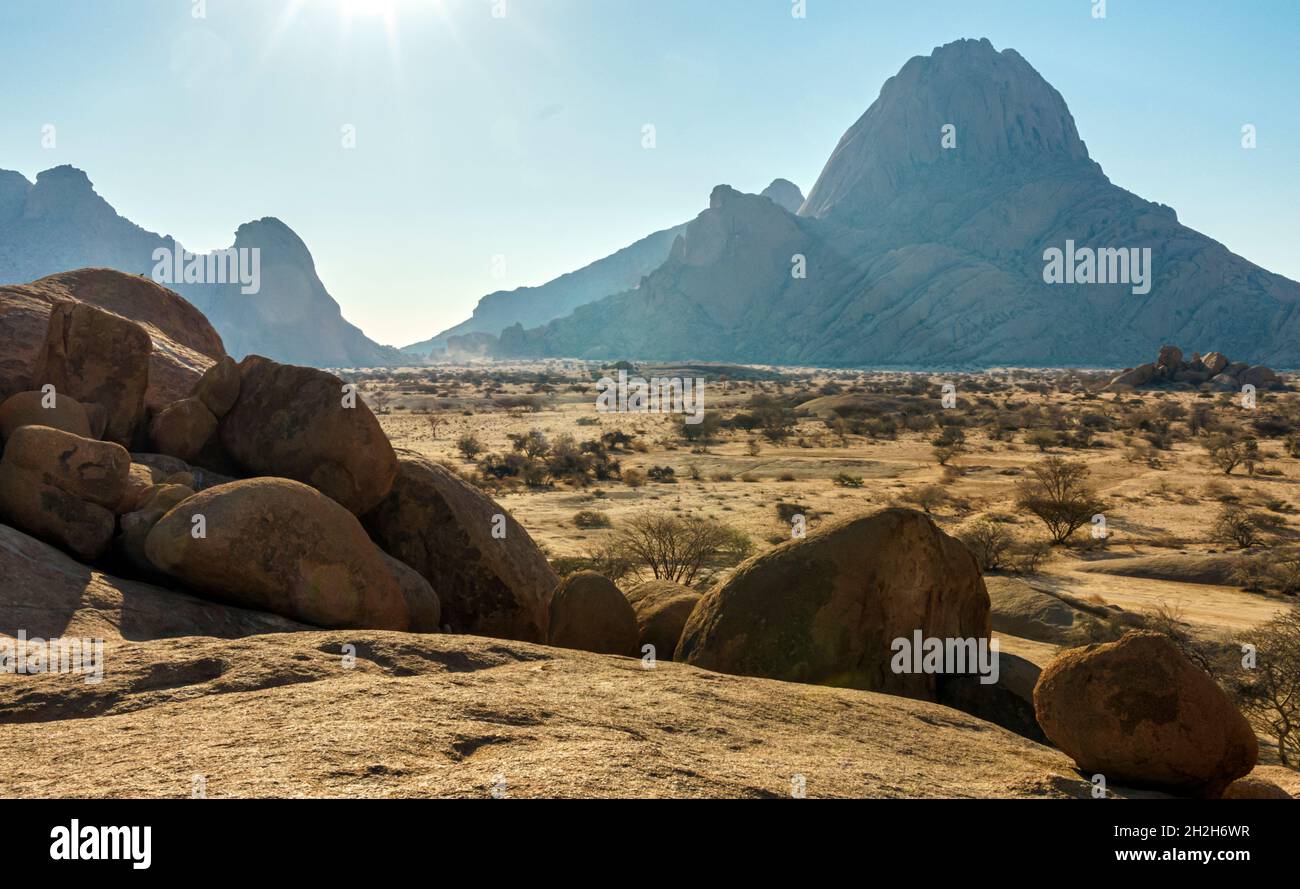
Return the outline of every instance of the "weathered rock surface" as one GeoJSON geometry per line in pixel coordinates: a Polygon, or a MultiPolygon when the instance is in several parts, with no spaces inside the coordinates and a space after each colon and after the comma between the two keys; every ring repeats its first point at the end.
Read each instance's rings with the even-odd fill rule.
{"type": "Polygon", "coordinates": [[[1116,642],[1066,650],[1044,669],[1033,694],[1038,721],[1053,743],[1072,757],[1084,772],[1104,774],[1107,780],[1195,795],[1219,796],[1231,782],[1249,773],[1257,762],[1258,744],[1252,728],[1211,678],[1187,660],[1167,637],[1151,632],[1132,632],[1116,642]]]}
{"type": "Polygon", "coordinates": [[[1005,652],[998,652],[999,670],[998,681],[994,683],[983,683],[979,676],[971,674],[953,674],[940,677],[936,693],[937,702],[978,717],[1038,743],[1048,743],[1046,736],[1037,722],[1033,705],[1032,692],[1040,673],[1039,668],[1028,660],[1005,652]]]}
{"type": "Polygon", "coordinates": [[[129,453],[118,444],[100,441],[43,426],[26,426],[14,431],[6,443],[2,463],[24,470],[44,484],[57,487],[76,497],[113,510],[121,501],[126,489],[131,462],[129,453]]]}
{"type": "Polygon", "coordinates": [[[162,576],[147,558],[145,548],[149,533],[165,514],[196,492],[191,487],[175,484],[153,485],[140,495],[132,509],[121,514],[118,523],[119,529],[114,541],[115,552],[136,572],[152,579],[154,575],[162,576]]]}
{"type": "Polygon", "coordinates": [[[591,571],[580,571],[565,577],[552,595],[549,618],[549,644],[559,647],[622,656],[631,656],[637,653],[638,634],[636,616],[630,604],[614,584],[602,575],[591,571]]]}
{"type": "Polygon", "coordinates": [[[44,343],[32,371],[35,389],[48,384],[82,402],[96,403],[106,410],[105,439],[130,447],[145,417],[145,395],[149,379],[151,340],[142,327],[115,314],[88,304],[69,300],[53,305],[44,343]]]}
{"type": "Polygon", "coordinates": [[[635,612],[638,630],[638,649],[645,645],[654,645],[656,659],[672,660],[687,620],[702,597],[699,592],[669,581],[653,580],[638,585],[627,591],[626,597],[635,612]]]}
{"type": "Polygon", "coordinates": [[[225,354],[220,337],[200,312],[181,297],[145,277],[104,268],[85,268],[44,277],[30,284],[0,287],[0,397],[35,388],[32,373],[48,327],[51,308],[56,302],[72,299],[98,306],[142,325],[152,340],[148,389],[145,396],[147,407],[158,408],[188,395],[201,374],[215,359],[225,354]]]}
{"type": "Polygon", "coordinates": [[[386,552],[418,571],[435,589],[442,604],[442,621],[454,632],[540,642],[547,638],[548,606],[559,579],[525,529],[500,505],[450,471],[412,451],[398,451],[399,469],[388,496],[362,519],[369,534],[386,552]]]}
{"type": "Polygon", "coordinates": [[[194,463],[217,431],[218,421],[202,400],[196,397],[190,397],[176,402],[154,415],[149,425],[149,444],[156,452],[194,463]]]}
{"type": "Polygon", "coordinates": [[[76,675],[0,676],[0,747],[23,751],[21,768],[0,770],[0,797],[190,796],[193,774],[206,775],[208,797],[488,797],[494,790],[509,797],[790,797],[795,776],[804,776],[807,797],[1089,797],[1090,787],[1064,755],[947,707],[886,695],[716,674],[665,661],[646,671],[639,661],[488,638],[352,631],[263,634],[233,641],[193,638],[107,645],[104,682],[89,685],[76,675]],[[344,645],[355,646],[355,664],[344,661],[344,645]]]}
{"type": "Polygon", "coordinates": [[[926,638],[987,638],[991,634],[989,599],[973,556],[963,544],[939,530],[925,514],[907,509],[887,509],[869,515],[835,522],[749,560],[702,598],[687,623],[678,646],[676,660],[722,672],[881,691],[934,700],[936,685],[934,673],[894,673],[890,664],[894,639],[911,639],[918,629],[926,638]]]}
{"type": "Polygon", "coordinates": [[[344,384],[338,377],[317,369],[281,364],[259,356],[249,356],[240,363],[240,394],[234,406],[220,422],[220,439],[227,453],[252,474],[291,478],[311,485],[358,515],[374,507],[388,493],[398,468],[393,449],[373,414],[360,398],[345,404],[344,384]]]}
{"type": "Polygon", "coordinates": [[[318,626],[406,629],[411,621],[403,593],[383,558],[352,514],[314,489],[289,479],[255,478],[209,488],[181,502],[154,525],[146,540],[145,553],[152,566],[204,595],[244,607],[268,611],[318,626]],[[202,516],[207,536],[196,538],[192,532],[195,516],[202,516]]]}
{"type": "Polygon", "coordinates": [[[238,399],[241,379],[239,365],[231,357],[224,357],[213,364],[203,375],[196,384],[192,396],[199,399],[219,421],[231,410],[238,399]]]}
{"type": "Polygon", "coordinates": [[[44,392],[38,391],[29,391],[14,394],[0,404],[0,443],[4,442],[20,426],[35,425],[50,427],[88,438],[98,438],[92,434],[89,420],[85,408],[77,401],[69,396],[51,393],[48,403],[44,392]]]}
{"type": "Polygon", "coordinates": [[[0,466],[0,519],[24,531],[70,551],[84,561],[94,561],[107,550],[115,528],[115,509],[126,493],[130,459],[125,449],[115,444],[82,437],[48,427],[24,425],[9,437],[0,466]]]}
{"type": "Polygon", "coordinates": [[[1284,789],[1272,781],[1248,775],[1231,783],[1224,791],[1222,795],[1222,799],[1292,799],[1291,795],[1284,789]]]}
{"type": "MultiPolygon", "coordinates": [[[[0,524],[0,634],[14,637],[22,629],[31,637],[49,638],[62,637],[144,640],[176,636],[239,636],[304,628],[300,625],[273,615],[229,607],[152,585],[116,578],[83,565],[50,546],[11,527],[0,524]]],[[[0,676],[0,688],[11,694],[20,694],[32,677],[0,676]]],[[[165,656],[157,659],[160,675],[166,675],[165,656]]]]}
{"type": "Polygon", "coordinates": [[[1024,581],[1014,578],[989,576],[984,578],[991,604],[992,628],[996,631],[1040,642],[1061,643],[1068,641],[1070,633],[1082,616],[1078,611],[1054,595],[1034,588],[1024,581]]]}
{"type": "Polygon", "coordinates": [[[441,631],[441,612],[440,601],[432,587],[419,573],[402,562],[381,551],[381,556],[400,588],[410,617],[408,631],[419,633],[432,633],[441,631]]]}

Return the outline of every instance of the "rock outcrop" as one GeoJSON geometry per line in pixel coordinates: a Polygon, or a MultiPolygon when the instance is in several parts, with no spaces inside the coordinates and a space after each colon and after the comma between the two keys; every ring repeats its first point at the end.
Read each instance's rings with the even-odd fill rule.
{"type": "Polygon", "coordinates": [[[672,660],[686,623],[702,596],[694,590],[669,581],[652,579],[627,590],[626,597],[635,614],[638,631],[638,650],[648,644],[653,646],[656,659],[672,660]]]}
{"type": "Polygon", "coordinates": [[[46,426],[87,438],[98,437],[92,434],[87,411],[82,404],[69,396],[51,392],[32,391],[14,394],[0,404],[0,445],[20,427],[30,425],[46,426]]]}
{"type": "Polygon", "coordinates": [[[911,641],[917,631],[926,639],[987,639],[990,635],[989,598],[973,556],[962,543],[944,534],[924,513],[903,509],[886,509],[867,516],[832,523],[748,560],[703,597],[688,620],[677,648],[676,660],[722,672],[879,691],[935,700],[937,676],[932,672],[895,672],[891,665],[896,638],[911,641]]]}
{"type": "Polygon", "coordinates": [[[611,581],[596,572],[579,571],[564,578],[552,596],[549,612],[549,645],[611,655],[632,656],[637,653],[638,634],[636,616],[625,597],[611,581]]]}
{"type": "Polygon", "coordinates": [[[1189,661],[1166,636],[1150,632],[1131,632],[1116,642],[1064,651],[1043,670],[1033,693],[1037,719],[1051,742],[1073,758],[1084,773],[1105,775],[1108,782],[1154,787],[1180,794],[1217,797],[1234,781],[1250,773],[1258,758],[1258,744],[1251,726],[1212,679],[1189,661]]]}
{"type": "Polygon", "coordinates": [[[216,486],[184,500],[164,515],[148,533],[144,550],[149,562],[158,570],[206,596],[240,606],[271,612],[321,627],[360,627],[407,630],[411,616],[396,577],[353,515],[311,487],[288,479],[258,478],[216,486]]]}
{"type": "Polygon", "coordinates": [[[8,438],[0,464],[0,519],[26,532],[64,548],[85,561],[95,561],[108,549],[116,524],[114,511],[126,492],[131,457],[123,447],[42,426],[22,426],[8,438]]]}
{"type": "Polygon", "coordinates": [[[1222,353],[1212,352],[1203,357],[1198,352],[1188,361],[1184,361],[1182,352],[1177,346],[1167,345],[1160,349],[1156,361],[1125,370],[1113,378],[1101,391],[1118,392],[1129,392],[1142,387],[1150,387],[1191,389],[1206,384],[1216,391],[1237,391],[1247,384],[1252,385],[1257,389],[1284,389],[1285,384],[1275,372],[1264,366],[1249,366],[1230,362],[1222,353]]]}
{"type": "MultiPolygon", "coordinates": [[[[664,797],[820,798],[993,797],[1087,798],[1091,788],[1063,754],[946,707],[887,695],[714,674],[661,660],[652,671],[631,660],[497,639],[350,630],[267,634],[232,640],[195,637],[134,643],[109,640],[104,681],[90,685],[74,674],[42,674],[0,684],[0,747],[23,751],[22,768],[0,770],[0,797],[189,797],[195,773],[207,776],[207,797],[664,797]],[[356,663],[343,668],[349,649],[356,663]]],[[[125,600],[139,602],[136,584],[125,600]]]]}
{"type": "Polygon", "coordinates": [[[388,553],[413,568],[429,581],[442,603],[442,622],[452,631],[542,643],[547,638],[548,608],[559,579],[525,529],[501,506],[450,471],[410,451],[398,451],[399,468],[389,494],[362,520],[371,537],[388,553]]]}
{"type": "Polygon", "coordinates": [[[146,406],[157,409],[187,395],[204,370],[225,353],[220,337],[200,312],[179,295],[141,276],[102,268],[87,268],[53,275],[24,285],[0,286],[0,399],[16,392],[40,388],[33,378],[33,369],[47,332],[52,305],[62,301],[73,300],[97,306],[141,325],[152,341],[146,406]]]}
{"type": "Polygon", "coordinates": [[[227,454],[251,474],[291,478],[311,485],[358,515],[374,507],[388,492],[398,469],[393,449],[371,410],[357,394],[350,394],[338,376],[312,368],[283,364],[258,356],[250,356],[241,361],[239,398],[220,422],[220,440],[227,454]]]}
{"type": "MultiPolygon", "coordinates": [[[[56,549],[13,528],[0,523],[0,629],[0,636],[15,637],[21,629],[30,637],[49,639],[59,637],[146,640],[180,636],[231,637],[305,629],[302,625],[274,615],[227,606],[144,583],[117,578],[85,566],[56,549]]],[[[76,711],[77,697],[69,697],[69,709],[78,716],[93,715],[97,710],[76,711]]],[[[157,659],[158,675],[166,675],[169,668],[165,657],[157,659]]],[[[27,684],[12,683],[7,686],[19,694],[31,689],[27,684]]]]}
{"type": "Polygon", "coordinates": [[[107,413],[103,438],[128,447],[136,440],[145,417],[145,398],[149,377],[152,341],[142,327],[118,315],[85,303],[65,301],[53,305],[44,343],[33,368],[34,389],[49,385],[81,402],[98,404],[107,413]]]}

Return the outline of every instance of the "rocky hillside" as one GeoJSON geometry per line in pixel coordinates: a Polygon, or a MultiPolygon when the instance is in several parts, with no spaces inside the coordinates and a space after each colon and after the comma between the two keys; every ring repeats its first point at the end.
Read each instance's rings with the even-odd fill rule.
{"type": "MultiPolygon", "coordinates": [[[[405,347],[403,352],[418,358],[446,356],[450,337],[475,333],[494,337],[510,327],[530,328],[537,327],[610,295],[636,288],[645,276],[657,269],[670,254],[675,240],[687,231],[689,222],[656,232],[609,256],[538,287],[526,287],[489,294],[479,301],[472,318],[428,340],[405,347]]],[[[798,187],[786,179],[776,179],[760,194],[789,212],[796,212],[805,200],[798,187]]]]}
{"type": "MultiPolygon", "coordinates": [[[[207,313],[235,357],[255,352],[284,360],[319,366],[368,366],[398,363],[403,359],[394,348],[377,345],[342,317],[341,310],[318,277],[310,252],[297,235],[279,219],[267,218],[239,226],[233,247],[261,248],[261,292],[245,296],[236,285],[176,283],[168,284],[207,313]]],[[[174,238],[147,231],[118,214],[98,193],[85,173],[68,165],[40,172],[34,185],[17,172],[0,170],[0,284],[19,284],[70,269],[99,266],[137,275],[150,275],[155,267],[153,252],[157,248],[178,249],[174,238]]]]}
{"type": "Polygon", "coordinates": [[[1207,342],[1249,364],[1300,367],[1300,285],[1254,265],[1207,237],[1180,224],[1174,210],[1114,186],[1091,158],[1063,98],[1014,50],[997,51],[987,40],[961,40],[909,61],[838,144],[795,221],[776,222],[772,206],[716,198],[644,284],[534,330],[518,329],[503,336],[503,355],[710,359],[831,365],[954,366],[1130,366],[1165,342],[1207,342]],[[1045,251],[1066,250],[1070,241],[1082,248],[1151,250],[1149,286],[1131,279],[1126,283],[1045,283],[1045,251]],[[793,275],[795,253],[806,257],[806,278],[793,275]],[[732,310],[742,300],[748,308],[741,316],[732,310]]]}

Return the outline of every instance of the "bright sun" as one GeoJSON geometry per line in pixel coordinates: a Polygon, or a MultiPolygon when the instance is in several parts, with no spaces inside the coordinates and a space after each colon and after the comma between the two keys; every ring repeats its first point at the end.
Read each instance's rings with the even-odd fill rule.
{"type": "Polygon", "coordinates": [[[344,13],[348,15],[359,16],[367,16],[390,17],[394,12],[395,0],[340,0],[344,13]]]}

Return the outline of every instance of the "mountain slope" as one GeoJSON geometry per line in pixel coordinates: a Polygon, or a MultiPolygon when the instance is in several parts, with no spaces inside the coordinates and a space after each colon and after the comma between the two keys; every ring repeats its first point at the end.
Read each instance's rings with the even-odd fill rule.
{"type": "MultiPolygon", "coordinates": [[[[281,221],[269,218],[240,226],[233,247],[256,247],[261,249],[261,288],[258,294],[242,295],[238,285],[167,283],[205,313],[220,333],[230,354],[238,359],[253,351],[282,361],[321,366],[360,366],[400,363],[403,357],[394,349],[374,343],[341,316],[341,310],[317,277],[311,254],[301,240],[281,221]]],[[[156,266],[152,255],[157,248],[177,250],[175,239],[148,231],[120,216],[95,190],[85,173],[67,165],[42,172],[34,185],[16,172],[0,171],[0,283],[20,283],[81,267],[102,267],[149,276],[156,266]]]]}
{"type": "Polygon", "coordinates": [[[1272,274],[1179,223],[1174,211],[1114,186],[1088,154],[1063,98],[1015,50],[996,51],[987,40],[962,40],[908,62],[840,141],[794,222],[781,231],[770,218],[776,207],[723,199],[690,224],[670,256],[636,291],[625,292],[535,330],[506,331],[498,348],[501,354],[900,366],[1071,365],[1125,366],[1143,359],[1166,341],[1243,356],[1241,360],[1300,367],[1300,284],[1272,274]],[[1133,284],[1045,284],[1044,250],[1065,248],[1068,240],[1082,247],[1151,249],[1150,292],[1133,284]],[[806,255],[807,279],[791,277],[792,256],[806,255]],[[748,293],[744,314],[719,310],[748,293]],[[732,239],[717,245],[718,230],[729,232],[732,239]],[[770,261],[754,262],[755,251],[770,255],[770,261]],[[768,239],[747,243],[755,231],[768,239]]]}
{"type": "MultiPolygon", "coordinates": [[[[668,257],[676,238],[685,233],[690,222],[656,232],[622,249],[579,270],[561,276],[541,286],[494,292],[480,299],[470,319],[427,340],[402,348],[404,353],[420,357],[444,354],[450,338],[473,333],[496,336],[509,327],[537,327],[605,297],[637,287],[641,279],[659,267],[668,257]]],[[[760,194],[790,212],[795,212],[805,199],[796,184],[777,178],[760,194]]]]}

